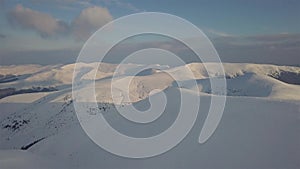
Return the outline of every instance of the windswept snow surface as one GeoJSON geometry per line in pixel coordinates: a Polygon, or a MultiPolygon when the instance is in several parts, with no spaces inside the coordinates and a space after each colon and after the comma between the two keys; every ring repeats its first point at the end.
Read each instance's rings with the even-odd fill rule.
{"type": "Polygon", "coordinates": [[[44,158],[41,156],[28,151],[14,150],[0,150],[0,160],[1,168],[6,169],[51,169],[67,167],[62,163],[60,165],[59,162],[49,158],[44,158]]]}
{"type": "MultiPolygon", "coordinates": [[[[14,88],[19,90],[34,87],[55,87],[59,91],[19,94],[6,97],[0,99],[0,169],[23,168],[27,169],[38,168],[77,168],[81,169],[108,168],[180,168],[245,169],[264,169],[268,168],[277,169],[295,169],[300,168],[300,75],[300,67],[250,64],[239,64],[225,63],[224,67],[227,84],[227,100],[222,120],[212,137],[204,144],[198,144],[198,138],[209,108],[211,97],[221,97],[211,92],[209,78],[221,78],[217,71],[206,72],[205,66],[213,66],[215,63],[194,63],[177,67],[155,65],[155,68],[147,69],[134,77],[129,86],[130,98],[123,99],[121,105],[133,104],[136,108],[145,110],[150,106],[148,101],[150,92],[155,89],[166,94],[168,103],[164,112],[158,119],[151,123],[145,124],[140,124],[129,121],[119,114],[112,102],[110,81],[118,65],[102,63],[98,69],[97,63],[89,64],[79,63],[87,70],[82,77],[83,80],[92,80],[96,70],[96,82],[95,89],[99,109],[111,126],[120,132],[133,137],[147,137],[156,135],[167,129],[176,119],[180,103],[179,91],[200,97],[200,109],[195,125],[185,139],[173,149],[161,155],[143,159],[133,159],[116,156],[98,147],[84,132],[79,123],[74,110],[72,96],[72,81],[74,64],[66,65],[41,66],[37,65],[7,66],[0,66],[1,77],[14,77],[14,79],[5,79],[0,84],[0,89],[14,88]],[[176,73],[181,85],[178,85],[168,73],[176,73]],[[184,68],[189,68],[195,76],[184,74],[184,68]],[[192,79],[197,81],[197,86],[193,86],[192,79]],[[197,93],[190,89],[200,88],[197,93]],[[25,146],[28,150],[20,150],[25,146]]],[[[132,77],[131,72],[145,65],[127,64],[121,66],[119,73],[115,76],[118,83],[127,84],[132,77]]],[[[91,118],[98,115],[91,110],[89,114],[91,118]]],[[[116,92],[121,95],[124,89],[120,87],[116,92]]]]}

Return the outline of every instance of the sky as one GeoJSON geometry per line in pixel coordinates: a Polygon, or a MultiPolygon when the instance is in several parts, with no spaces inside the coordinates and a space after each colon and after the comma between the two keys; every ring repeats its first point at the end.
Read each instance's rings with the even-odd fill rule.
{"type": "MultiPolygon", "coordinates": [[[[21,64],[46,64],[69,63],[74,62],[78,54],[84,43],[92,33],[107,23],[125,15],[141,12],[160,12],[172,14],[183,18],[191,22],[205,32],[215,46],[221,58],[225,62],[237,62],[268,63],[282,65],[300,65],[300,24],[299,20],[300,16],[300,1],[296,0],[254,0],[250,1],[238,0],[217,1],[211,0],[110,0],[0,0],[0,65],[21,64]]],[[[142,47],[128,47],[125,43],[111,55],[121,55],[117,52],[124,52],[124,46],[126,46],[126,54],[150,45],[143,41],[142,47]]],[[[158,47],[163,45],[159,42],[155,43],[151,42],[150,46],[158,47]]],[[[177,48],[179,44],[171,40],[167,43],[171,43],[177,48]]],[[[147,37],[155,42],[155,38],[147,37]]],[[[186,53],[184,48],[180,53],[186,53]]]]}

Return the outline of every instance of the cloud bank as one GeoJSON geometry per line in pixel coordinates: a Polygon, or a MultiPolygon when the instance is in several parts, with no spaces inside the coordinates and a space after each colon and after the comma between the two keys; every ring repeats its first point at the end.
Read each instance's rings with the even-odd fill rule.
{"type": "MultiPolygon", "coordinates": [[[[234,35],[211,29],[205,31],[215,46],[223,62],[259,63],[266,63],[282,65],[293,65],[300,66],[300,61],[299,57],[300,49],[300,33],[287,33],[269,34],[245,36],[238,35],[234,35]]],[[[9,23],[16,27],[37,32],[43,38],[66,36],[82,41],[86,40],[92,33],[105,24],[113,19],[108,9],[98,6],[89,6],[84,9],[72,20],[68,23],[60,20],[46,13],[28,8],[21,5],[17,5],[8,12],[9,23]]],[[[172,40],[146,42],[138,41],[134,43],[122,43],[113,48],[113,51],[109,53],[107,62],[116,62],[135,51],[151,47],[165,49],[170,51],[178,55],[188,62],[194,62],[198,61],[192,52],[188,48],[181,44],[172,40]]],[[[47,51],[43,51],[39,54],[28,51],[28,59],[23,59],[24,63],[27,62],[37,61],[40,55],[52,56],[47,63],[56,61],[61,62],[61,59],[54,59],[54,57],[61,58],[64,56],[69,59],[68,62],[74,61],[76,54],[64,50],[59,52],[47,51]],[[33,59],[32,56],[38,57],[33,59]]],[[[0,59],[1,65],[7,60],[6,64],[14,63],[21,54],[16,52],[12,53],[2,51],[0,59]]],[[[7,35],[0,33],[0,38],[2,42],[9,39],[7,35]]],[[[111,2],[117,3],[119,1],[107,1],[111,2]]],[[[40,60],[42,64],[45,60],[40,60]]]]}
{"type": "Polygon", "coordinates": [[[108,9],[96,6],[95,6],[84,9],[79,16],[75,18],[71,25],[73,35],[80,40],[85,39],[90,36],[93,32],[103,26],[110,21],[114,19],[113,18],[109,12],[108,9]]]}
{"type": "Polygon", "coordinates": [[[13,25],[18,26],[25,29],[30,29],[34,30],[39,33],[42,37],[47,37],[56,35],[67,31],[68,29],[68,25],[62,21],[56,19],[51,16],[51,15],[44,13],[32,10],[29,8],[23,7],[22,5],[18,4],[14,9],[9,12],[9,20],[13,25]]]}
{"type": "Polygon", "coordinates": [[[108,9],[102,7],[96,6],[92,6],[84,9],[71,23],[67,23],[58,19],[57,19],[50,15],[39,11],[36,11],[18,4],[16,7],[11,10],[8,14],[8,18],[9,22],[14,26],[19,28],[32,30],[36,32],[44,38],[62,35],[71,35],[80,40],[84,40],[88,38],[92,33],[113,19],[113,18],[108,9]]]}

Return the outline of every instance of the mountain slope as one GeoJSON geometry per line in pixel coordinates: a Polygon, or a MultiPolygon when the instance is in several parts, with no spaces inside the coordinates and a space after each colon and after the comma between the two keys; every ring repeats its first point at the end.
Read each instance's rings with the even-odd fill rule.
{"type": "MultiPolygon", "coordinates": [[[[148,98],[156,95],[153,90],[164,92],[168,99],[168,103],[164,112],[159,118],[152,123],[144,125],[128,121],[118,113],[112,102],[110,80],[117,65],[106,64],[97,70],[96,92],[99,110],[116,130],[132,137],[147,137],[156,135],[165,130],[172,124],[177,117],[180,99],[179,92],[195,96],[200,98],[200,109],[195,125],[185,139],[173,149],[166,153],[155,157],[137,160],[116,156],[100,148],[89,139],[80,126],[74,109],[71,91],[71,81],[74,65],[60,65],[43,67],[35,65],[8,67],[0,67],[1,72],[18,76],[20,78],[0,83],[1,88],[13,87],[20,89],[35,86],[55,86],[59,91],[21,94],[10,96],[0,99],[0,168],[124,168],[257,168],[292,169],[300,167],[299,159],[300,155],[300,91],[298,80],[300,68],[294,67],[248,64],[224,64],[228,95],[222,120],[212,137],[205,144],[198,144],[198,138],[210,105],[211,97],[220,97],[211,93],[210,88],[209,78],[220,78],[217,72],[205,72],[205,65],[197,63],[172,68],[156,65],[156,69],[148,69],[134,78],[130,85],[130,98],[121,102],[125,106],[132,103],[137,109],[144,110],[150,108],[148,98]],[[168,72],[175,72],[182,84],[178,86],[168,72]],[[195,77],[182,73],[186,66],[191,69],[195,77]],[[195,87],[189,81],[195,79],[200,92],[192,92],[195,87]]],[[[121,87],[129,82],[132,77],[130,72],[144,65],[123,65],[122,69],[116,79],[120,85],[116,92],[121,95],[125,89],[121,87]]],[[[96,64],[81,64],[89,70],[81,77],[90,80],[96,64]]],[[[90,111],[88,115],[92,118],[97,117],[97,113],[90,111]]]]}

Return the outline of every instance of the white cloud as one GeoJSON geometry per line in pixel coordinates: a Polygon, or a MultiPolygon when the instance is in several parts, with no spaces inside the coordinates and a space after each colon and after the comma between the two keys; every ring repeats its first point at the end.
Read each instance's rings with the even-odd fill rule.
{"type": "Polygon", "coordinates": [[[9,20],[12,24],[20,26],[22,28],[27,29],[31,29],[37,31],[41,36],[45,37],[57,35],[57,34],[65,32],[68,30],[68,25],[62,21],[56,19],[51,16],[51,15],[37,11],[35,11],[29,8],[23,7],[22,5],[18,4],[16,7],[9,12],[9,20]]]}
{"type": "Polygon", "coordinates": [[[204,31],[206,32],[206,33],[213,36],[228,37],[233,37],[234,35],[224,32],[212,29],[208,29],[204,31]]]}
{"type": "Polygon", "coordinates": [[[72,34],[77,38],[81,40],[85,39],[90,36],[93,32],[101,27],[113,19],[112,15],[110,13],[107,8],[105,8],[97,6],[92,6],[94,7],[89,7],[83,10],[78,17],[75,18],[71,25],[72,27],[72,34]]]}
{"type": "Polygon", "coordinates": [[[94,6],[88,7],[82,10],[80,14],[69,24],[63,21],[57,19],[48,14],[30,9],[19,4],[9,12],[8,17],[10,23],[15,26],[18,26],[24,29],[34,30],[35,31],[45,38],[47,37],[51,37],[64,34],[65,35],[70,35],[74,36],[78,40],[85,40],[95,31],[113,19],[113,18],[108,9],[98,6],[94,6]]]}

